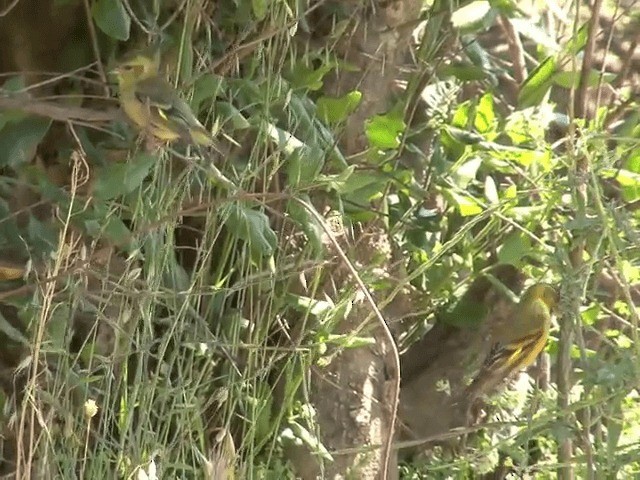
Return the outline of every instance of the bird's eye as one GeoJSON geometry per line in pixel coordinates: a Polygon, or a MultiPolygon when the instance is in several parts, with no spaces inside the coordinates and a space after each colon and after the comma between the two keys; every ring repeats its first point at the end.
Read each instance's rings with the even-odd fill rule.
{"type": "Polygon", "coordinates": [[[122,66],[122,69],[125,71],[131,71],[135,68],[133,67],[135,66],[126,64],[122,66]]]}

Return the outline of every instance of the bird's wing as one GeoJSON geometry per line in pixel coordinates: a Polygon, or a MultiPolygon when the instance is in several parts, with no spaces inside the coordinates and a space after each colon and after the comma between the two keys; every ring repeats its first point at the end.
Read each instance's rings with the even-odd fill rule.
{"type": "Polygon", "coordinates": [[[547,339],[544,329],[540,328],[509,343],[505,344],[498,343],[493,346],[485,362],[484,367],[489,369],[493,367],[502,369],[503,368],[510,371],[523,368],[531,364],[544,347],[547,339]]]}
{"type": "Polygon", "coordinates": [[[172,86],[167,82],[162,79],[156,78],[152,78],[140,81],[136,87],[135,94],[137,99],[154,111],[182,134],[186,134],[193,128],[200,129],[204,128],[195,116],[185,101],[180,98],[172,86]]]}
{"type": "Polygon", "coordinates": [[[517,337],[512,331],[508,331],[511,338],[501,338],[493,347],[485,363],[502,366],[511,371],[523,368],[530,365],[544,348],[546,344],[551,316],[548,307],[542,301],[534,301],[521,307],[517,314],[518,329],[523,333],[517,337]]]}
{"type": "Polygon", "coordinates": [[[135,86],[135,96],[140,102],[155,108],[162,110],[170,110],[174,102],[174,98],[176,94],[172,86],[167,82],[158,78],[152,78],[140,81],[135,86]]]}

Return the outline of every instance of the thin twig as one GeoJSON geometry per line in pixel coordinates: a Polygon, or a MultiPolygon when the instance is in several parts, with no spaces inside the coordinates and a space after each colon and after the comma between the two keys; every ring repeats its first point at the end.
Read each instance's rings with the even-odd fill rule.
{"type": "Polygon", "coordinates": [[[122,4],[130,17],[139,28],[148,35],[154,35],[154,32],[150,31],[138,18],[133,11],[130,4],[128,0],[123,0],[122,4]]]}
{"type": "Polygon", "coordinates": [[[56,72],[32,71],[4,72],[0,74],[0,78],[6,76],[36,74],[41,76],[46,75],[50,75],[53,77],[36,83],[33,83],[20,89],[18,93],[23,93],[38,89],[44,86],[57,82],[66,78],[73,78],[77,79],[80,78],[87,83],[102,84],[102,82],[98,82],[94,80],[88,79],[83,76],[75,76],[79,73],[89,70],[93,65],[93,63],[83,66],[69,72],[60,73],[56,72]]]}
{"type": "Polygon", "coordinates": [[[0,97],[0,110],[15,110],[63,122],[72,121],[83,121],[88,123],[95,122],[112,122],[122,118],[122,114],[117,109],[97,110],[79,107],[75,107],[52,102],[43,102],[35,100],[27,100],[8,97],[0,97]]]}
{"type": "Polygon", "coordinates": [[[576,93],[575,106],[575,114],[577,118],[584,118],[587,112],[587,94],[589,86],[589,78],[594,60],[594,53],[602,4],[602,0],[595,0],[593,5],[589,22],[589,32],[584,50],[579,85],[576,93]]]}
{"type": "Polygon", "coordinates": [[[369,290],[362,280],[358,272],[341,247],[330,228],[326,223],[324,218],[310,205],[303,200],[296,198],[292,199],[304,207],[320,224],[333,245],[341,260],[350,272],[353,278],[370,305],[374,315],[376,317],[390,348],[392,365],[391,373],[393,380],[393,394],[391,408],[391,417],[383,452],[382,478],[386,479],[388,475],[389,462],[391,455],[399,402],[400,386],[400,368],[399,353],[393,336],[382,314],[369,290]]]}
{"type": "Polygon", "coordinates": [[[12,9],[16,7],[19,2],[19,0],[14,0],[12,3],[7,6],[4,10],[0,11],[0,17],[3,17],[7,15],[12,9]]]}
{"type": "Polygon", "coordinates": [[[101,61],[101,57],[98,42],[97,36],[94,23],[91,14],[91,10],[89,5],[88,0],[83,0],[86,16],[88,26],[91,39],[91,43],[93,51],[97,65],[99,75],[102,81],[103,81],[105,97],[109,97],[110,95],[107,78],[101,61]]]}
{"type": "MultiPolygon", "coordinates": [[[[232,58],[234,57],[238,60],[247,56],[256,49],[259,44],[264,41],[295,26],[299,22],[299,18],[296,18],[282,26],[268,30],[252,40],[240,45],[234,46],[220,59],[213,63],[211,70],[222,75],[227,73],[232,58]]],[[[319,0],[301,14],[302,18],[322,6],[328,0],[319,0]]]]}
{"type": "Polygon", "coordinates": [[[526,66],[524,56],[524,49],[518,34],[507,16],[502,14],[497,18],[506,36],[508,47],[513,65],[514,78],[521,86],[527,76],[526,66]]]}

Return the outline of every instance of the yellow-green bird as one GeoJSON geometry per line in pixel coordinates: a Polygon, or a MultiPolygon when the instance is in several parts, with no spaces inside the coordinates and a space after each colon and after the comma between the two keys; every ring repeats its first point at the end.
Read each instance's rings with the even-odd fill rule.
{"type": "Polygon", "coordinates": [[[180,140],[193,143],[201,146],[213,146],[215,142],[209,133],[196,117],[188,105],[179,95],[175,88],[160,75],[159,68],[159,55],[153,54],[137,53],[118,65],[113,71],[118,81],[120,103],[126,115],[137,127],[162,141],[170,142],[176,140],[180,140]]]}
{"type": "Polygon", "coordinates": [[[513,373],[521,370],[531,365],[546,346],[551,323],[551,319],[559,300],[558,293],[551,285],[544,283],[539,283],[530,287],[522,296],[514,311],[512,321],[503,325],[500,331],[494,332],[493,337],[494,344],[480,371],[466,392],[474,396],[484,392],[490,390],[513,373]]]}

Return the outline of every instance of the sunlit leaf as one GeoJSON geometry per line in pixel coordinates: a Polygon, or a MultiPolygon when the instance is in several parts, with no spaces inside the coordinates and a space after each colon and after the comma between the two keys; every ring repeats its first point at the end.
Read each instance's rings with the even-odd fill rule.
{"type": "Polygon", "coordinates": [[[524,258],[526,256],[532,251],[531,239],[522,233],[518,232],[509,235],[500,248],[498,252],[498,259],[501,263],[513,265],[517,267],[521,266],[524,258]]]}
{"type": "Polygon", "coordinates": [[[454,11],[451,16],[451,22],[456,29],[466,31],[474,31],[484,24],[487,16],[489,16],[492,11],[490,3],[488,1],[478,0],[469,3],[454,11]]]}
{"type": "Polygon", "coordinates": [[[495,181],[492,177],[488,175],[485,179],[484,188],[484,192],[485,196],[489,202],[489,203],[494,205],[499,203],[498,193],[495,181]]]}
{"type": "Polygon", "coordinates": [[[473,216],[477,215],[483,212],[483,208],[478,203],[475,199],[467,195],[462,195],[450,190],[445,193],[452,201],[455,205],[459,212],[462,217],[473,216]]]}
{"type": "Polygon", "coordinates": [[[465,189],[469,183],[475,179],[479,168],[482,164],[482,158],[475,156],[456,167],[451,173],[453,179],[456,186],[460,187],[461,189],[465,189]]]}
{"type": "Polygon", "coordinates": [[[376,115],[366,122],[365,131],[367,138],[372,146],[382,149],[391,149],[399,147],[400,142],[400,137],[405,130],[406,126],[400,114],[396,113],[389,113],[385,115],[376,115]]]}
{"type": "Polygon", "coordinates": [[[471,119],[471,101],[466,101],[459,104],[454,112],[450,123],[453,126],[464,130],[470,127],[471,119]]]}
{"type": "Polygon", "coordinates": [[[533,71],[525,81],[522,86],[518,96],[518,105],[520,109],[538,105],[543,101],[549,90],[553,81],[553,77],[557,70],[557,61],[555,57],[548,57],[533,71]]]}
{"type": "Polygon", "coordinates": [[[474,122],[474,126],[477,131],[485,134],[494,130],[496,122],[496,117],[494,109],[494,102],[493,97],[489,92],[481,97],[476,108],[474,122]]]}
{"type": "Polygon", "coordinates": [[[340,98],[320,97],[317,101],[317,106],[318,116],[327,123],[332,124],[342,123],[357,107],[361,101],[362,95],[360,91],[353,91],[340,98]]]}
{"type": "Polygon", "coordinates": [[[331,71],[335,68],[335,65],[328,62],[322,63],[319,67],[315,68],[311,66],[305,61],[298,61],[290,71],[286,72],[285,76],[290,83],[292,88],[297,89],[307,89],[312,91],[316,91],[322,88],[323,84],[323,78],[331,71]]]}
{"type": "MultiPolygon", "coordinates": [[[[582,77],[582,73],[579,71],[573,72],[568,71],[564,72],[558,72],[553,77],[553,82],[559,86],[568,89],[577,88],[580,84],[582,77]]],[[[592,87],[596,87],[601,83],[606,84],[610,83],[616,78],[616,74],[606,73],[601,73],[600,71],[592,69],[587,76],[587,86],[592,87]]]]}
{"type": "Polygon", "coordinates": [[[512,18],[509,18],[516,32],[534,41],[535,44],[545,48],[548,53],[560,51],[560,46],[545,30],[540,27],[530,18],[521,18],[516,17],[512,18]]]}

